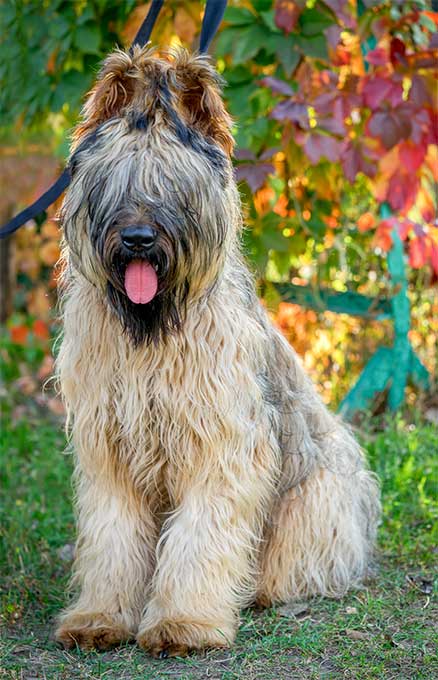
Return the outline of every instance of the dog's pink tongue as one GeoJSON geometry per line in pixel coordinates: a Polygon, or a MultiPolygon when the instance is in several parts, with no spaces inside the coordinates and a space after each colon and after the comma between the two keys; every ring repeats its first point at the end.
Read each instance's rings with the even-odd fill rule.
{"type": "Polygon", "coordinates": [[[152,300],[156,294],[158,286],[158,282],[157,275],[153,267],[147,262],[140,260],[134,260],[127,265],[125,276],[125,286],[126,292],[130,300],[136,304],[146,304],[152,300]]]}

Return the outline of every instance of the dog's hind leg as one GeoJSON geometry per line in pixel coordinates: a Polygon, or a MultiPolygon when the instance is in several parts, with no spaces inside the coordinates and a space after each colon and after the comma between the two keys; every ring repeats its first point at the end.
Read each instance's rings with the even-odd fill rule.
{"type": "Polygon", "coordinates": [[[80,589],[79,598],[60,617],[55,635],[56,639],[67,647],[79,646],[85,649],[97,648],[104,649],[117,645],[135,636],[146,597],[145,592],[153,566],[152,554],[157,532],[150,512],[122,484],[110,486],[107,479],[97,478],[91,481],[82,474],[78,487],[78,508],[79,532],[73,580],[80,589]]]}
{"type": "Polygon", "coordinates": [[[261,560],[260,581],[257,602],[263,606],[316,595],[336,597],[345,593],[349,586],[357,584],[366,572],[373,546],[379,510],[378,487],[374,477],[362,465],[359,448],[346,430],[339,442],[344,448],[353,447],[358,467],[352,471],[350,465],[317,466],[303,482],[286,492],[279,501],[266,534],[266,541],[261,560]]]}

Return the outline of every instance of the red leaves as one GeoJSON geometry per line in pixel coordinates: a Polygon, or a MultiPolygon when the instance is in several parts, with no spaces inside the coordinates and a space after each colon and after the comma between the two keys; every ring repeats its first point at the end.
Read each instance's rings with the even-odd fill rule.
{"type": "Polygon", "coordinates": [[[396,108],[391,109],[387,107],[381,109],[374,112],[368,120],[367,129],[368,133],[372,136],[380,139],[384,147],[388,150],[403,140],[411,139],[414,144],[426,146],[432,141],[433,129],[432,131],[431,120],[428,111],[424,109],[419,109],[409,102],[404,102],[396,108]]]}
{"type": "Polygon", "coordinates": [[[362,93],[364,104],[373,111],[379,108],[383,102],[388,102],[393,108],[402,102],[402,97],[403,93],[402,86],[402,79],[393,75],[393,79],[388,79],[378,75],[376,76],[369,76],[365,78],[362,93]]]}
{"type": "Polygon", "coordinates": [[[396,212],[405,212],[411,208],[414,203],[419,186],[419,181],[417,177],[411,173],[406,171],[404,168],[401,168],[392,175],[389,181],[386,195],[386,199],[389,203],[392,209],[396,212]]]}
{"type": "Polygon", "coordinates": [[[430,256],[432,267],[437,277],[438,277],[438,242],[433,242],[431,239],[431,251],[430,256]]]}
{"type": "Polygon", "coordinates": [[[287,34],[291,33],[295,28],[305,3],[306,2],[297,2],[293,0],[276,0],[275,5],[275,25],[287,34]]]}
{"type": "Polygon", "coordinates": [[[367,62],[375,66],[382,66],[388,64],[388,55],[387,50],[383,47],[378,47],[368,53],[365,58],[367,62]]]}
{"type": "Polygon", "coordinates": [[[368,122],[368,130],[372,136],[380,138],[387,151],[397,144],[400,140],[409,138],[412,130],[412,125],[409,116],[400,111],[394,110],[384,110],[373,113],[368,122]]]}
{"type": "Polygon", "coordinates": [[[348,0],[324,0],[324,4],[328,6],[333,12],[336,16],[338,20],[342,23],[348,28],[354,28],[356,23],[351,14],[348,0]]]}
{"type": "Polygon", "coordinates": [[[407,66],[406,48],[405,44],[398,38],[392,38],[389,47],[389,51],[386,47],[380,46],[369,52],[366,56],[366,61],[375,66],[387,66],[390,61],[394,67],[401,66],[407,66]]]}
{"type": "Polygon", "coordinates": [[[415,145],[409,140],[401,143],[399,147],[399,157],[402,164],[408,171],[413,173],[420,168],[424,160],[427,149],[425,146],[415,145]]]}
{"type": "MultiPolygon", "coordinates": [[[[433,193],[433,182],[438,176],[431,150],[438,148],[438,115],[435,110],[436,76],[431,64],[436,67],[435,39],[427,48],[433,30],[420,10],[411,11],[400,3],[398,12],[392,13],[384,3],[376,13],[366,1],[359,32],[353,17],[355,5],[351,0],[321,0],[311,6],[303,0],[275,0],[275,24],[290,37],[276,35],[287,43],[287,49],[299,46],[300,60],[290,79],[283,63],[253,65],[261,86],[269,88],[276,98],[268,111],[270,136],[267,145],[280,141],[285,163],[270,163],[270,156],[254,156],[238,166],[236,176],[245,180],[257,195],[255,203],[263,192],[275,192],[277,201],[270,197],[267,211],[274,203],[287,212],[280,200],[284,193],[288,206],[288,191],[281,188],[290,177],[298,202],[311,195],[332,201],[338,210],[342,192],[369,191],[370,205],[387,202],[395,213],[391,220],[379,221],[364,200],[362,214],[357,224],[360,233],[375,231],[375,244],[385,251],[391,248],[393,228],[397,229],[406,245],[412,267],[420,267],[427,261],[438,271],[438,228],[435,224],[437,209],[433,193]],[[319,30],[329,48],[324,58],[327,66],[316,65],[313,59],[322,59],[309,43],[319,30]],[[377,41],[375,48],[367,53],[365,71],[359,43],[368,44],[373,36],[377,41]],[[282,182],[261,190],[268,175],[277,171],[282,182]],[[298,178],[303,178],[302,187],[294,186],[298,178]],[[327,26],[327,17],[338,21],[327,26]],[[346,179],[356,187],[345,186],[346,179]]],[[[335,228],[324,215],[321,220],[322,230],[335,228]]]]}
{"type": "Polygon", "coordinates": [[[288,121],[296,123],[303,127],[308,128],[308,108],[307,104],[292,99],[288,99],[277,104],[271,113],[271,118],[280,121],[288,121]]]}
{"type": "Polygon", "coordinates": [[[282,80],[269,76],[268,76],[259,81],[259,84],[269,88],[275,94],[290,96],[294,94],[293,90],[289,84],[282,80]]]}
{"type": "Polygon", "coordinates": [[[424,105],[431,105],[431,98],[426,85],[425,79],[418,74],[414,74],[412,78],[411,88],[409,94],[409,101],[413,103],[416,107],[420,107],[424,105]]]}
{"type": "Polygon", "coordinates": [[[341,152],[341,143],[336,139],[330,136],[322,134],[316,131],[305,133],[301,133],[297,134],[295,140],[298,144],[303,146],[303,149],[310,161],[314,164],[318,163],[323,157],[332,162],[335,162],[339,160],[341,152]]]}
{"type": "Polygon", "coordinates": [[[275,150],[270,150],[257,159],[255,155],[248,149],[241,149],[236,155],[237,160],[247,161],[236,166],[235,171],[235,176],[237,181],[246,181],[248,185],[253,193],[257,192],[265,183],[268,175],[274,173],[275,169],[272,163],[265,162],[267,158],[271,158],[275,150]]]}
{"type": "Polygon", "coordinates": [[[374,241],[375,245],[387,252],[392,246],[392,232],[395,228],[401,239],[406,242],[409,259],[409,263],[412,268],[418,269],[430,262],[435,273],[438,275],[438,233],[435,233],[437,228],[427,228],[412,220],[407,218],[397,218],[393,216],[380,222],[377,228],[374,241]]]}
{"type": "Polygon", "coordinates": [[[411,267],[416,268],[421,268],[426,263],[427,259],[427,249],[426,244],[423,238],[414,237],[409,243],[409,263],[411,267]]]}
{"type": "Polygon", "coordinates": [[[351,140],[347,140],[343,145],[341,157],[342,165],[346,178],[353,184],[358,173],[361,172],[370,177],[374,177],[377,171],[377,166],[367,154],[363,143],[351,140]]]}
{"type": "Polygon", "coordinates": [[[393,65],[397,65],[400,64],[405,65],[407,64],[406,55],[406,49],[405,44],[398,38],[396,37],[391,40],[390,47],[390,59],[393,65]]]}

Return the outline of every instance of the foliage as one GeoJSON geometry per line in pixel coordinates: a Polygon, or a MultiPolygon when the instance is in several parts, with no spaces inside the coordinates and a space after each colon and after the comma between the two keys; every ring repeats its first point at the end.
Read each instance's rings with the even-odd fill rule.
{"type": "Polygon", "coordinates": [[[417,268],[429,263],[438,277],[438,230],[436,196],[438,173],[436,90],[438,44],[436,30],[438,15],[428,11],[426,2],[383,3],[340,0],[310,1],[256,0],[229,9],[226,14],[227,25],[217,41],[230,109],[237,121],[237,177],[246,182],[245,196],[248,207],[248,247],[267,278],[294,277],[328,282],[336,277],[341,286],[365,284],[369,269],[381,269],[375,255],[391,248],[391,230],[396,228],[408,247],[411,267],[417,268]],[[379,206],[386,200],[395,213],[390,220],[379,219],[379,206]],[[374,253],[370,251],[369,230],[373,230],[374,253]]]}
{"type": "Polygon", "coordinates": [[[118,3],[111,0],[94,0],[90,2],[57,0],[40,3],[17,0],[5,0],[0,9],[1,25],[8,39],[3,42],[0,53],[0,76],[5,85],[0,94],[0,112],[3,123],[14,123],[18,119],[25,125],[41,123],[49,113],[65,115],[70,126],[74,121],[83,94],[91,86],[98,61],[116,43],[121,30],[135,4],[134,0],[118,3]]]}
{"type": "MultiPolygon", "coordinates": [[[[438,163],[434,90],[437,14],[427,10],[429,2],[356,2],[352,0],[230,0],[224,23],[213,49],[226,82],[225,96],[236,123],[237,151],[236,173],[243,196],[246,215],[245,247],[264,283],[263,296],[276,321],[303,356],[325,399],[336,402],[359,373],[365,358],[392,333],[388,324],[364,324],[356,319],[321,315],[281,302],[269,281],[290,280],[297,284],[328,285],[339,292],[351,288],[374,296],[395,293],[387,273],[385,251],[391,246],[391,230],[396,227],[405,241],[412,269],[410,276],[414,318],[412,336],[430,370],[436,369],[436,301],[429,288],[437,279],[438,228],[436,198],[438,163]],[[388,200],[395,213],[391,220],[380,220],[379,205],[388,200]],[[360,47],[369,49],[366,61],[360,47]]],[[[0,198],[0,210],[18,209],[41,193],[55,175],[54,160],[40,154],[42,149],[66,156],[68,131],[78,117],[80,102],[95,74],[98,63],[115,44],[129,45],[148,9],[149,2],[103,0],[48,0],[43,3],[7,0],[0,6],[0,22],[5,39],[0,48],[2,133],[3,139],[1,178],[8,188],[0,198]]],[[[29,224],[15,236],[17,281],[14,314],[8,323],[11,335],[20,343],[32,346],[32,324],[38,319],[52,333],[56,275],[54,267],[59,251],[59,234],[55,218],[59,203],[35,224],[29,224]]],[[[204,2],[187,0],[165,0],[152,39],[162,45],[196,45],[204,2]]]]}

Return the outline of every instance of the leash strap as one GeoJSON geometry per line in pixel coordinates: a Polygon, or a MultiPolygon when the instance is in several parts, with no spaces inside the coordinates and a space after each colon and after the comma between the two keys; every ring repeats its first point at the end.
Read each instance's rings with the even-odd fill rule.
{"type": "Polygon", "coordinates": [[[218,29],[223,17],[227,4],[227,0],[207,0],[201,31],[200,44],[200,52],[203,53],[207,52],[212,40],[218,29]]]}
{"type": "Polygon", "coordinates": [[[6,238],[13,233],[25,223],[47,209],[65,190],[69,184],[71,178],[69,166],[67,166],[55,183],[40,197],[33,203],[13,218],[0,229],[0,239],[6,238]]]}
{"type": "MultiPolygon", "coordinates": [[[[13,218],[0,229],[0,239],[6,238],[20,228],[23,224],[44,211],[63,193],[70,183],[71,177],[70,169],[68,164],[62,174],[50,188],[36,201],[13,218]]],[[[201,31],[200,44],[200,53],[206,53],[223,17],[228,0],[207,0],[201,31]]],[[[165,0],[153,0],[147,15],[135,37],[130,49],[131,55],[135,44],[142,47],[148,42],[159,13],[165,0]]]]}
{"type": "Polygon", "coordinates": [[[132,55],[134,45],[144,46],[149,40],[151,34],[159,13],[165,0],[153,0],[151,6],[147,15],[135,37],[133,42],[129,51],[132,55]]]}

